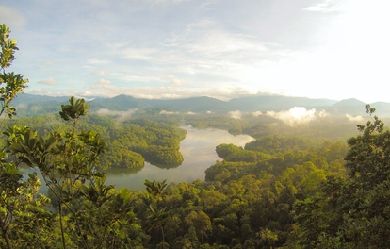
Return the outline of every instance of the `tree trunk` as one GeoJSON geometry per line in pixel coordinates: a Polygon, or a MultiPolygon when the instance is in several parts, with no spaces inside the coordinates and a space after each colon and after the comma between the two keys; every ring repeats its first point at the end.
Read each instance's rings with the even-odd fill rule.
{"type": "Polygon", "coordinates": [[[2,231],[3,237],[5,240],[7,245],[7,249],[12,249],[12,248],[8,235],[8,225],[6,225],[6,222],[2,220],[0,220],[1,229],[2,231]]]}
{"type": "Polygon", "coordinates": [[[63,249],[66,249],[66,246],[64,232],[63,228],[62,215],[62,204],[60,200],[59,204],[59,208],[58,206],[59,212],[59,216],[60,226],[62,239],[63,249]]]}

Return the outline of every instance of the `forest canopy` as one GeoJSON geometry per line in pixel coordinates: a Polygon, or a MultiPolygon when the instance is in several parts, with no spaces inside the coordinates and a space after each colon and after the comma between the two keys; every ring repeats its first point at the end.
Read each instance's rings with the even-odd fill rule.
{"type": "Polygon", "coordinates": [[[11,100],[26,87],[23,76],[8,72],[17,49],[15,40],[9,39],[9,29],[4,25],[0,25],[2,107],[0,115],[13,119],[3,122],[1,128],[4,136],[0,157],[0,248],[265,248],[390,248],[389,218],[390,133],[375,113],[375,108],[365,106],[370,119],[366,124],[357,126],[357,132],[346,142],[339,133],[347,126],[329,126],[329,130],[333,132],[331,138],[323,136],[325,131],[316,131],[315,126],[297,126],[295,130],[291,127],[248,121],[241,122],[224,117],[219,120],[198,119],[192,118],[186,121],[203,127],[220,126],[240,133],[253,134],[256,140],[242,147],[225,143],[217,146],[216,151],[220,159],[205,171],[205,180],[178,183],[145,179],[145,191],[120,190],[106,183],[106,175],[100,170],[110,167],[122,167],[141,168],[144,160],[167,165],[180,164],[183,158],[179,151],[181,142],[186,136],[185,130],[179,128],[178,119],[153,120],[153,112],[117,123],[113,119],[89,113],[89,106],[84,99],[70,98],[68,102],[60,106],[58,114],[15,119],[16,108],[11,107],[11,100]],[[36,173],[23,175],[24,167],[32,168],[36,173]],[[40,191],[42,183],[50,189],[46,194],[40,191]]]}

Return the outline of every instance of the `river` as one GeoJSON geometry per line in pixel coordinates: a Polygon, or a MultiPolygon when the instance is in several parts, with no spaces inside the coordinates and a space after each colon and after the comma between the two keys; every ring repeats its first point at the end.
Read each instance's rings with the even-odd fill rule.
{"type": "MultiPolygon", "coordinates": [[[[182,165],[174,168],[160,168],[152,165],[146,162],[143,168],[139,171],[135,173],[130,169],[113,169],[106,172],[107,179],[106,182],[107,185],[114,185],[117,190],[124,187],[136,191],[145,189],[144,183],[145,179],[162,181],[167,179],[167,183],[174,182],[193,181],[199,179],[204,180],[204,171],[219,159],[215,150],[216,146],[222,143],[232,143],[238,146],[243,146],[247,143],[255,139],[247,135],[241,135],[233,136],[224,130],[214,129],[198,129],[191,126],[183,126],[180,127],[187,130],[187,136],[180,144],[180,150],[184,159],[182,165]]],[[[42,192],[45,192],[46,186],[42,185],[42,192]]],[[[23,170],[27,173],[31,173],[31,170],[23,170]]]]}
{"type": "Polygon", "coordinates": [[[187,130],[187,136],[180,144],[180,151],[184,158],[183,164],[175,168],[166,169],[157,167],[145,162],[145,165],[142,170],[135,174],[127,173],[123,170],[112,170],[107,172],[107,184],[111,184],[118,188],[126,187],[132,190],[141,190],[145,189],[144,183],[145,179],[162,181],[167,179],[167,183],[172,182],[193,181],[199,179],[204,180],[204,171],[219,159],[215,150],[216,146],[222,143],[232,143],[239,146],[243,146],[247,143],[254,140],[253,138],[247,135],[243,135],[233,136],[224,130],[214,129],[198,129],[191,126],[184,126],[180,127],[187,130]]]}

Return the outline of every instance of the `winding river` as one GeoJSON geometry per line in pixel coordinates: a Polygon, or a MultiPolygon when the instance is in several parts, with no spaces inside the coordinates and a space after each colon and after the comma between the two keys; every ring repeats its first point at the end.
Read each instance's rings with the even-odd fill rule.
{"type": "MultiPolygon", "coordinates": [[[[172,168],[160,168],[152,165],[146,162],[144,166],[140,171],[136,172],[132,169],[112,169],[106,172],[107,177],[106,182],[107,185],[114,185],[117,190],[124,187],[136,191],[145,189],[144,183],[145,179],[162,181],[167,179],[167,183],[174,182],[193,181],[199,179],[204,179],[204,171],[219,159],[215,150],[217,145],[224,143],[232,143],[238,146],[243,146],[247,143],[255,139],[247,135],[243,135],[233,136],[224,130],[214,129],[198,129],[191,126],[183,126],[180,128],[187,129],[187,136],[180,144],[180,151],[184,158],[182,165],[172,168]]],[[[47,188],[43,183],[40,191],[46,192],[47,188]]],[[[32,169],[24,169],[24,173],[31,173],[32,169]]]]}
{"type": "Polygon", "coordinates": [[[198,129],[191,126],[184,126],[180,127],[187,130],[187,135],[180,145],[180,151],[184,158],[184,162],[179,167],[167,169],[157,167],[145,162],[145,166],[140,171],[135,174],[128,170],[111,170],[107,172],[107,178],[106,183],[114,185],[118,189],[125,187],[134,190],[143,190],[146,188],[143,184],[146,178],[151,181],[155,180],[162,181],[167,179],[167,183],[174,182],[193,181],[199,179],[204,179],[204,171],[219,159],[215,150],[216,146],[222,143],[232,143],[239,146],[243,146],[247,143],[254,140],[253,138],[247,135],[243,135],[233,136],[224,130],[214,129],[198,129]]]}

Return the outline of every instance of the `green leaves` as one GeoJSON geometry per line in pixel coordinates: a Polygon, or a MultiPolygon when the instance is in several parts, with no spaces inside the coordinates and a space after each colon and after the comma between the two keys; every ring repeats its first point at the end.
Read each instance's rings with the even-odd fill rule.
{"type": "Polygon", "coordinates": [[[8,68],[14,59],[14,56],[15,50],[18,50],[18,47],[16,45],[16,40],[9,39],[9,35],[10,31],[8,27],[4,24],[0,24],[0,41],[2,52],[1,51],[0,64],[1,68],[8,68]]]}
{"type": "Polygon", "coordinates": [[[158,196],[159,197],[162,193],[166,187],[167,186],[166,181],[167,181],[166,179],[162,182],[156,181],[150,182],[149,180],[145,179],[144,185],[146,186],[146,190],[151,194],[156,197],[158,196]]]}
{"type": "MultiPolygon", "coordinates": [[[[346,166],[349,170],[349,179],[329,177],[316,194],[312,197],[295,203],[295,217],[298,227],[296,231],[298,235],[297,242],[305,248],[389,248],[390,225],[386,221],[390,220],[390,214],[389,210],[390,202],[390,132],[383,129],[384,124],[376,115],[365,125],[357,125],[361,134],[348,140],[350,148],[346,158],[346,166]]],[[[376,109],[366,105],[366,111],[371,116],[376,109]]]]}
{"type": "Polygon", "coordinates": [[[19,74],[10,73],[6,73],[5,69],[9,67],[14,59],[14,53],[18,49],[16,40],[9,39],[10,29],[4,24],[0,24],[0,44],[1,48],[0,59],[0,85],[2,86],[0,89],[0,101],[2,102],[2,106],[0,110],[0,115],[2,115],[5,111],[10,119],[12,116],[16,115],[16,109],[9,106],[10,103],[17,94],[22,92],[25,87],[28,80],[23,78],[23,76],[19,74]]]}
{"type": "Polygon", "coordinates": [[[73,121],[84,115],[86,115],[88,111],[89,104],[85,104],[85,100],[83,99],[78,99],[75,101],[73,95],[69,100],[70,105],[61,105],[61,109],[63,110],[59,112],[59,113],[62,119],[66,121],[73,120],[73,121]]]}

